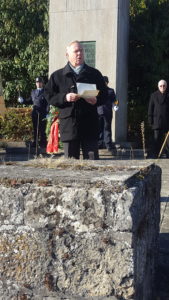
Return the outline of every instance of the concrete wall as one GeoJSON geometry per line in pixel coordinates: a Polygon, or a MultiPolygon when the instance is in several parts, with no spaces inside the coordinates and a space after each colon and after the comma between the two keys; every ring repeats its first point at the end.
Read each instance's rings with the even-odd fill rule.
{"type": "Polygon", "coordinates": [[[95,67],[101,71],[103,75],[108,75],[110,82],[109,86],[115,89],[118,98],[120,102],[120,110],[114,115],[113,124],[113,141],[126,141],[127,115],[127,63],[128,41],[128,24],[129,0],[50,0],[50,17],[49,56],[49,72],[50,74],[55,70],[62,67],[66,64],[65,50],[67,45],[73,40],[86,41],[96,41],[96,65],[95,67]]]}

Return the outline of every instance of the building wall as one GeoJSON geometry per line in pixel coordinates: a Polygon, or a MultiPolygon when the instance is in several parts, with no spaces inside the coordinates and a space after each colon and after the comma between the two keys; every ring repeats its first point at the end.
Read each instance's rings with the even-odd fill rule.
{"type": "Polygon", "coordinates": [[[49,75],[55,70],[62,67],[66,64],[66,47],[72,40],[87,41],[96,41],[95,67],[101,71],[103,75],[108,75],[110,82],[109,86],[115,88],[120,104],[120,110],[115,114],[114,112],[113,125],[113,130],[112,135],[114,141],[126,141],[127,117],[127,63],[128,41],[128,20],[129,0],[50,0],[50,12],[49,45],[49,75]]]}

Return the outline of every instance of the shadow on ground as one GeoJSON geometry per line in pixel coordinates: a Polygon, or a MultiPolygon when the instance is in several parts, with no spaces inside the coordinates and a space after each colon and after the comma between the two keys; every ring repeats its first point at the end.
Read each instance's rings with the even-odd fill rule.
{"type": "Polygon", "coordinates": [[[160,238],[159,261],[156,276],[156,283],[158,298],[156,299],[161,300],[169,300],[169,233],[160,233],[160,238]]]}

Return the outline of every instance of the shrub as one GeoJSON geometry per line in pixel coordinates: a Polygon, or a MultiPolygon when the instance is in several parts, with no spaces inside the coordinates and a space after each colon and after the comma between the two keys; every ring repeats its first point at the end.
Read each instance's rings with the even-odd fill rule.
{"type": "Polygon", "coordinates": [[[0,118],[0,135],[1,139],[11,140],[15,141],[30,140],[32,139],[32,128],[31,111],[32,111],[31,107],[26,107],[28,108],[8,108],[6,113],[5,116],[0,118]]]}

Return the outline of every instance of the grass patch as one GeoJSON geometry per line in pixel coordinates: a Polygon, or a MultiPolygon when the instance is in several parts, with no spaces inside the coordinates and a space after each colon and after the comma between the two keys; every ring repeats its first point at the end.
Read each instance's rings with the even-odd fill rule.
{"type": "Polygon", "coordinates": [[[95,161],[89,160],[81,160],[71,159],[67,159],[63,157],[56,158],[52,157],[48,158],[41,156],[33,160],[30,160],[27,164],[27,166],[35,167],[39,167],[43,168],[52,169],[65,170],[63,169],[76,170],[80,170],[95,171],[93,170],[100,171],[106,171],[104,172],[110,171],[115,172],[117,171],[133,169],[132,167],[117,166],[106,165],[102,165],[95,161]]]}

